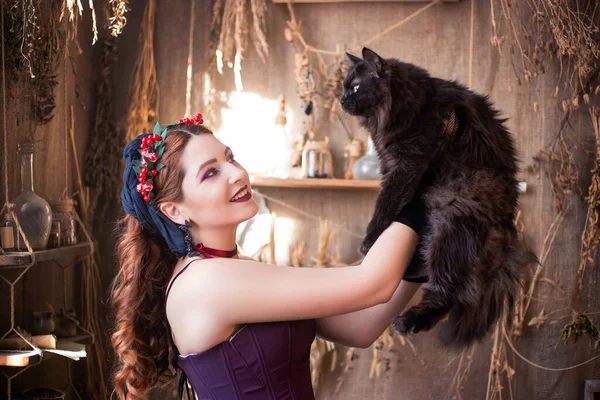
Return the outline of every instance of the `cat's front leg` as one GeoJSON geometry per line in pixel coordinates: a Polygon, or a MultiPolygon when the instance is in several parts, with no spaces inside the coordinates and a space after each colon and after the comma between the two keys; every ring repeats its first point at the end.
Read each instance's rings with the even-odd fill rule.
{"type": "Polygon", "coordinates": [[[408,174],[399,170],[386,178],[382,182],[382,187],[376,201],[375,208],[372,218],[367,227],[367,232],[360,249],[360,252],[365,255],[381,234],[393,221],[396,216],[402,209],[414,196],[424,171],[412,174],[408,174]]]}

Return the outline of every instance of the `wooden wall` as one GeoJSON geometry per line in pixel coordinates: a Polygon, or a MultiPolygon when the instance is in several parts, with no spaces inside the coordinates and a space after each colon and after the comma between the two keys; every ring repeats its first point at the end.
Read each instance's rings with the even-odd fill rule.
{"type": "MultiPolygon", "coordinates": [[[[487,94],[509,120],[508,125],[516,138],[523,169],[532,163],[530,158],[554,138],[563,113],[554,93],[559,70],[551,69],[543,76],[523,86],[517,86],[509,60],[490,45],[491,31],[489,2],[476,2],[472,89],[487,94]],[[539,111],[534,113],[534,102],[539,102],[539,111]]],[[[452,396],[449,392],[459,358],[438,348],[432,334],[423,332],[414,338],[416,347],[426,365],[422,365],[409,348],[396,345],[389,355],[389,368],[377,384],[368,377],[372,350],[360,350],[340,393],[333,394],[340,369],[328,375],[318,392],[319,399],[437,399],[452,396]]],[[[383,56],[393,56],[425,67],[435,76],[467,83],[469,67],[469,45],[470,1],[436,5],[412,21],[369,45],[383,56]]],[[[313,46],[328,49],[361,43],[423,6],[425,3],[366,3],[298,4],[294,6],[297,19],[302,20],[304,38],[313,46]]],[[[185,108],[185,80],[187,57],[190,1],[159,1],[155,40],[156,60],[160,90],[160,122],[165,123],[182,118],[185,108]]],[[[289,17],[286,4],[269,4],[268,23],[269,61],[262,65],[250,43],[243,64],[242,76],[245,90],[275,100],[279,94],[285,94],[295,122],[293,129],[300,130],[301,106],[295,92],[293,47],[283,37],[285,22],[289,17]]],[[[577,198],[573,197],[571,206],[544,268],[544,275],[559,282],[566,292],[562,294],[548,284],[540,284],[530,310],[531,317],[541,311],[568,307],[598,309],[599,298],[597,291],[578,297],[577,278],[579,239],[586,215],[577,198]]],[[[371,214],[375,197],[373,192],[282,189],[263,189],[264,193],[301,210],[345,226],[352,232],[362,234],[371,214]]],[[[514,399],[572,399],[581,397],[583,381],[600,375],[598,362],[561,373],[539,370],[510,354],[508,358],[516,372],[513,381],[514,399]]],[[[559,367],[574,365],[591,357],[593,352],[587,340],[565,346],[559,340],[560,328],[571,320],[563,319],[556,324],[530,330],[515,344],[523,355],[544,366],[559,367]]],[[[538,254],[555,215],[550,185],[544,174],[523,172],[522,177],[528,184],[528,189],[521,199],[525,232],[530,245],[538,254]]],[[[139,24],[145,1],[130,1],[132,11],[124,34],[119,40],[121,59],[115,81],[115,111],[118,117],[125,114],[129,74],[135,57],[139,24]]],[[[209,21],[208,2],[196,0],[193,71],[192,112],[202,111],[202,73],[206,67],[209,21]]],[[[488,339],[476,348],[473,364],[464,384],[462,396],[467,399],[483,399],[486,391],[491,343],[488,339]]],[[[267,202],[268,206],[280,216],[292,219],[296,227],[291,242],[307,240],[307,254],[314,254],[317,242],[317,222],[277,203],[267,202]]],[[[329,123],[323,115],[318,115],[317,134],[331,136],[337,177],[341,175],[342,155],[346,137],[338,122],[329,123]]],[[[98,232],[106,259],[102,280],[106,287],[112,276],[110,265],[114,244],[109,236],[113,221],[107,220],[104,229],[98,232]]],[[[339,233],[342,261],[351,262],[357,259],[360,238],[346,233],[339,233]]],[[[572,118],[573,128],[592,138],[592,130],[587,110],[582,110],[572,118]]],[[[580,187],[585,188],[589,182],[590,159],[582,158],[580,162],[580,187]]],[[[351,118],[345,118],[359,137],[365,137],[351,118]]],[[[339,349],[338,358],[343,357],[344,349],[339,349]]]]}
{"type": "MultiPolygon", "coordinates": [[[[8,183],[4,181],[4,170],[0,179],[2,199],[4,205],[4,185],[8,185],[9,199],[13,200],[21,191],[20,157],[17,153],[17,145],[27,141],[33,141],[35,146],[34,165],[34,191],[46,200],[57,199],[67,193],[72,197],[76,189],[76,175],[70,142],[65,142],[68,127],[70,123],[70,106],[74,109],[75,139],[80,165],[83,165],[83,157],[92,120],[94,108],[92,93],[96,72],[93,61],[96,48],[92,47],[91,16],[86,14],[79,28],[78,41],[83,53],[79,54],[74,43],[68,43],[73,61],[63,60],[57,72],[58,84],[55,90],[56,109],[54,117],[48,124],[36,127],[32,119],[30,98],[32,94],[27,83],[8,81],[6,122],[7,130],[6,154],[1,147],[2,159],[7,158],[8,183]],[[65,149],[65,143],[69,145],[68,154],[65,149]]],[[[63,306],[63,281],[66,286],[66,308],[75,307],[80,317],[81,291],[81,270],[76,266],[65,269],[64,278],[61,268],[51,262],[44,262],[36,265],[28,271],[20,282],[15,285],[15,325],[29,331],[33,320],[32,311],[45,310],[49,304],[57,310],[63,306]]],[[[13,381],[13,394],[17,395],[22,389],[36,387],[52,387],[67,391],[70,398],[75,398],[69,387],[66,358],[54,357],[28,370],[13,381]]],[[[4,281],[0,281],[0,330],[3,335],[10,327],[10,304],[9,287],[4,281]]],[[[69,361],[73,374],[75,385],[85,387],[84,375],[85,361],[69,361]]],[[[6,379],[0,375],[0,398],[6,397],[6,379]]],[[[2,275],[13,280],[14,275],[2,275]]],[[[0,144],[4,140],[0,134],[0,144]]],[[[3,163],[0,170],[4,169],[3,163]]]]}

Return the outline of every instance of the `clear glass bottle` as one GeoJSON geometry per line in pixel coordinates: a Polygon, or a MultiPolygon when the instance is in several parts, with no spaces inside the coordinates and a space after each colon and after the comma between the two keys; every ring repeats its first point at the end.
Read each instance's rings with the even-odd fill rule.
{"type": "Polygon", "coordinates": [[[369,136],[368,143],[368,149],[366,154],[360,158],[356,160],[353,167],[352,172],[354,179],[381,179],[380,166],[379,160],[376,153],[372,139],[369,136]]]}
{"type": "Polygon", "coordinates": [[[10,213],[3,214],[2,222],[0,225],[0,234],[1,246],[4,251],[15,251],[15,239],[16,225],[10,213]]]}
{"type": "MultiPolygon", "coordinates": [[[[33,160],[34,148],[33,143],[25,143],[19,146],[19,152],[21,155],[21,174],[22,192],[14,199],[15,209],[19,222],[24,232],[25,236],[34,250],[41,250],[46,248],[50,232],[52,216],[51,209],[47,201],[35,193],[33,185],[34,179],[33,160]]],[[[19,243],[20,250],[26,250],[25,242],[19,243]]]]}

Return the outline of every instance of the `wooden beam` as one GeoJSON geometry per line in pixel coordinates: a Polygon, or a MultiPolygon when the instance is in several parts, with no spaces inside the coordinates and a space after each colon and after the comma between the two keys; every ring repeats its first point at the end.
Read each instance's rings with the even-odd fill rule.
{"type": "MultiPolygon", "coordinates": [[[[304,3],[319,3],[323,4],[330,3],[371,3],[375,2],[380,3],[430,3],[435,0],[376,0],[372,1],[358,0],[295,0],[291,2],[295,4],[304,3]]],[[[447,3],[455,3],[461,0],[442,0],[442,2],[447,3]]],[[[272,0],[273,3],[287,3],[287,0],[272,0]]]]}

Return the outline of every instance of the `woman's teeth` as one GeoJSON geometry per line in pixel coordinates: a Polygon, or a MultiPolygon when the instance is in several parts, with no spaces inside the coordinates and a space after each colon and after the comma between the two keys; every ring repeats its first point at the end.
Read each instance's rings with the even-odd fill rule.
{"type": "Polygon", "coordinates": [[[230,200],[230,201],[234,201],[243,197],[248,193],[248,190],[246,189],[244,189],[237,195],[230,200]]]}

